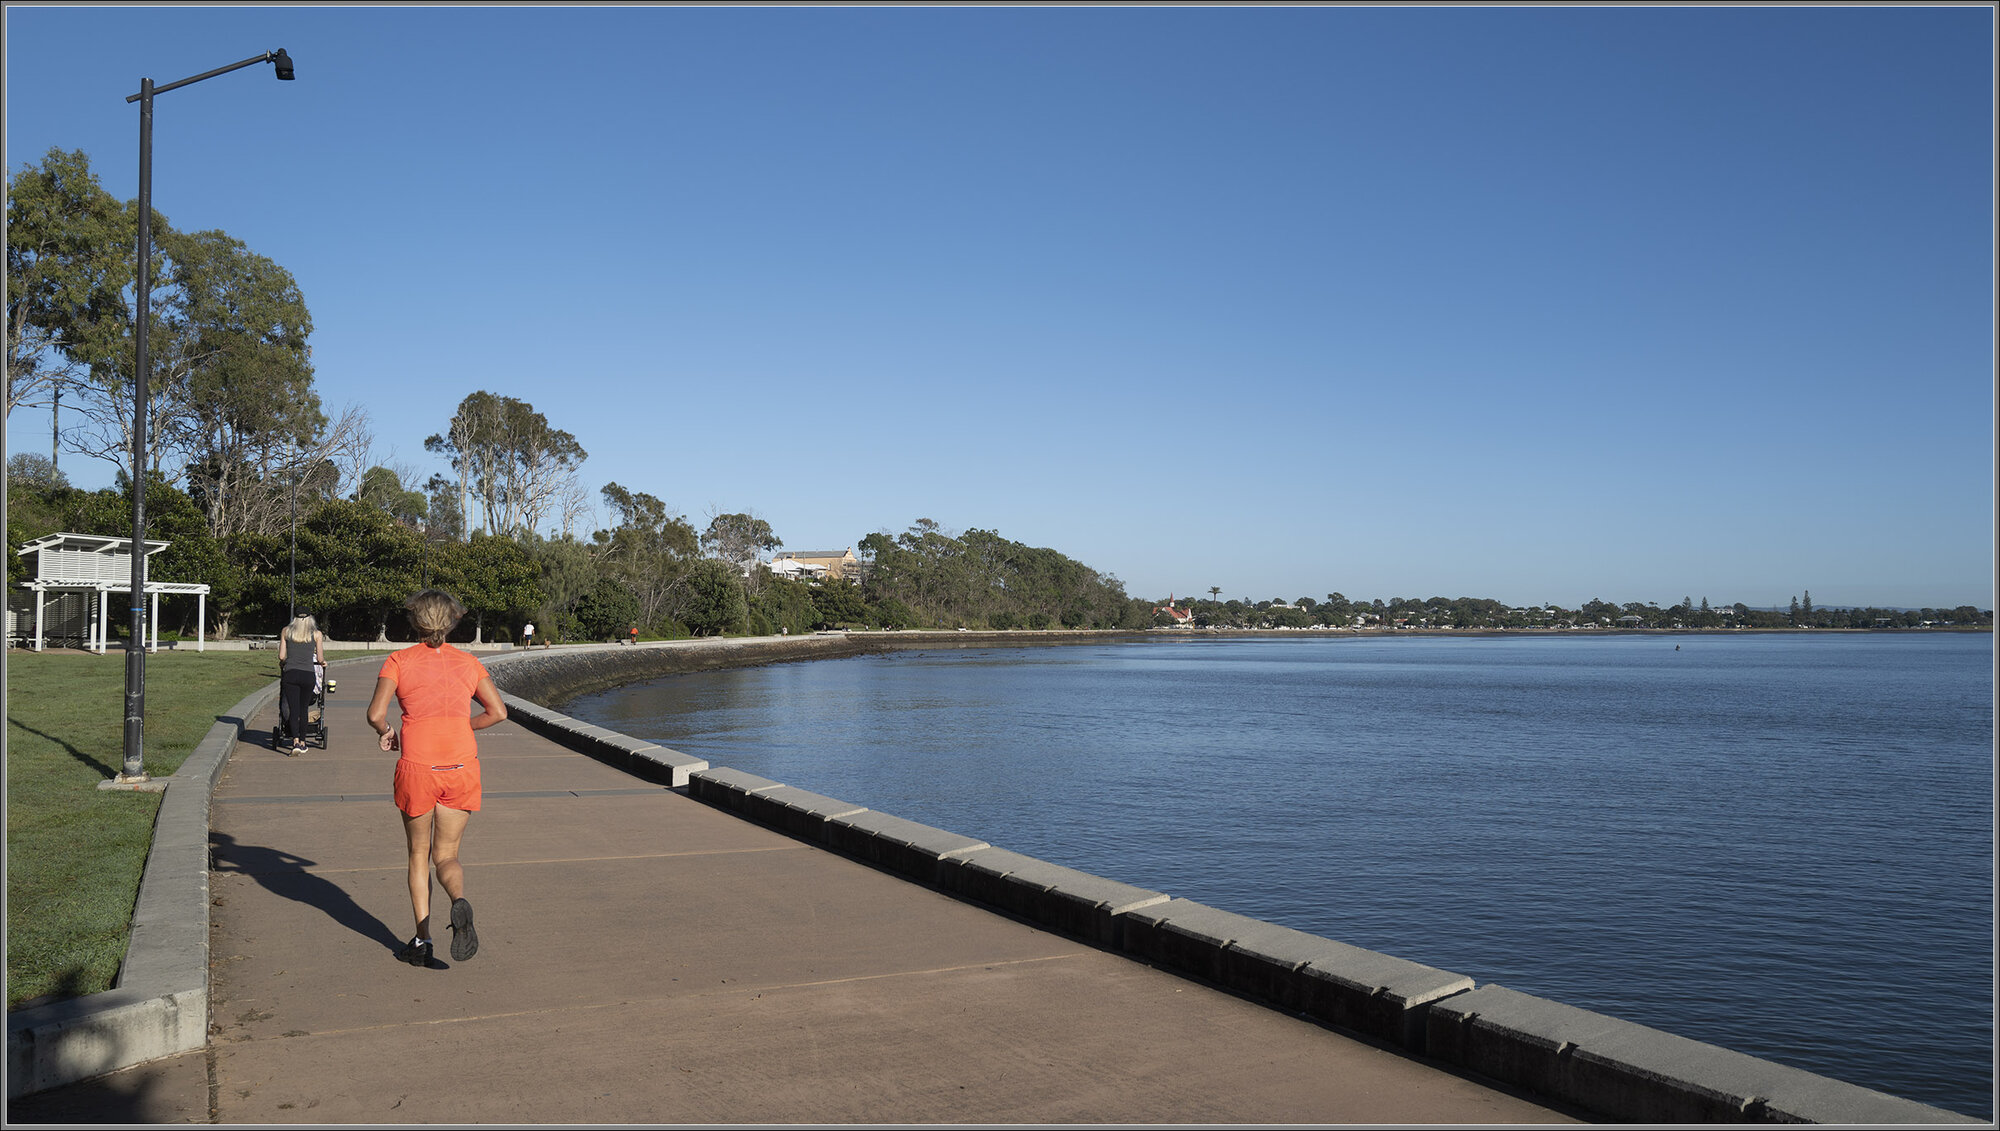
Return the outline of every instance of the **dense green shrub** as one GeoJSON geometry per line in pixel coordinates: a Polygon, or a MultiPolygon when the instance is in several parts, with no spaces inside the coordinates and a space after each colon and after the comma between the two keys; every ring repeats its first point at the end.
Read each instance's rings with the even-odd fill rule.
{"type": "Polygon", "coordinates": [[[580,640],[600,641],[629,638],[631,628],[637,625],[639,618],[638,601],[623,584],[610,577],[601,577],[578,601],[575,608],[575,633],[580,640]]]}
{"type": "Polygon", "coordinates": [[[890,597],[874,607],[871,618],[877,626],[886,629],[908,628],[915,623],[915,614],[900,601],[890,597]]]}
{"type": "Polygon", "coordinates": [[[724,635],[743,631],[748,625],[748,606],[739,573],[727,564],[711,559],[702,559],[692,564],[687,576],[687,595],[681,610],[681,618],[694,636],[724,635]]]}

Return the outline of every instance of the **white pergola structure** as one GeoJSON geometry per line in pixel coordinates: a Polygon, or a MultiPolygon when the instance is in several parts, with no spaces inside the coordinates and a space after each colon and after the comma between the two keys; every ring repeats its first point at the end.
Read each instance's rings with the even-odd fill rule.
{"type": "MultiPolygon", "coordinates": [[[[64,532],[52,534],[22,545],[21,554],[36,553],[36,578],[20,584],[36,594],[33,651],[44,651],[44,609],[49,594],[80,593],[97,595],[97,614],[83,634],[88,649],[102,654],[108,649],[109,597],[112,592],[131,593],[132,539],[64,532]]],[[[211,587],[206,584],[146,581],[143,590],[149,601],[146,624],[151,628],[147,651],[158,651],[159,598],[163,595],[195,595],[198,600],[198,651],[205,651],[205,601],[211,587]]],[[[144,543],[146,559],[166,549],[170,542],[149,540],[144,543]]]]}

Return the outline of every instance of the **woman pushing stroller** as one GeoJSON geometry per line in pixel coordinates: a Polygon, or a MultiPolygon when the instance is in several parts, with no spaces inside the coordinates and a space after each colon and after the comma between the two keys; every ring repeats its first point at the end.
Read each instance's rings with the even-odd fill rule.
{"type": "Polygon", "coordinates": [[[281,673],[281,691],[284,709],[288,714],[291,743],[288,755],[294,756],[305,752],[309,724],[307,706],[317,694],[318,681],[324,670],[324,638],[312,615],[298,610],[294,618],[280,634],[278,644],[281,673]]]}

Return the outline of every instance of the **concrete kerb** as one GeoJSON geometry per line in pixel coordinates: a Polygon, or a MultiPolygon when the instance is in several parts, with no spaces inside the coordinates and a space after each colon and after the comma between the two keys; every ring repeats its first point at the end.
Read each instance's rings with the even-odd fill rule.
{"type": "Polygon", "coordinates": [[[10,1099],[204,1047],[207,1042],[209,989],[209,812],[213,789],[249,718],[266,708],[279,692],[276,681],[239,701],[223,719],[216,722],[174,775],[168,776],[135,906],[126,955],[112,990],[11,1012],[8,1019],[8,1094],[10,1099]]]}

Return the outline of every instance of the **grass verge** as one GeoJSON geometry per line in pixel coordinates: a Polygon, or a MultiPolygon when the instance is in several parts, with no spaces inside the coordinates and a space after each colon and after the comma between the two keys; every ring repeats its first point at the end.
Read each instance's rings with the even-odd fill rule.
{"type": "MultiPolygon", "coordinates": [[[[99,791],[97,783],[116,775],[123,762],[124,654],[116,651],[106,655],[7,653],[7,923],[8,1009],[46,997],[73,997],[109,989],[124,957],[131,918],[161,798],[157,793],[99,791]]],[[[278,677],[275,652],[159,652],[146,657],[145,768],[158,777],[174,773],[217,720],[242,698],[278,677]]]]}

